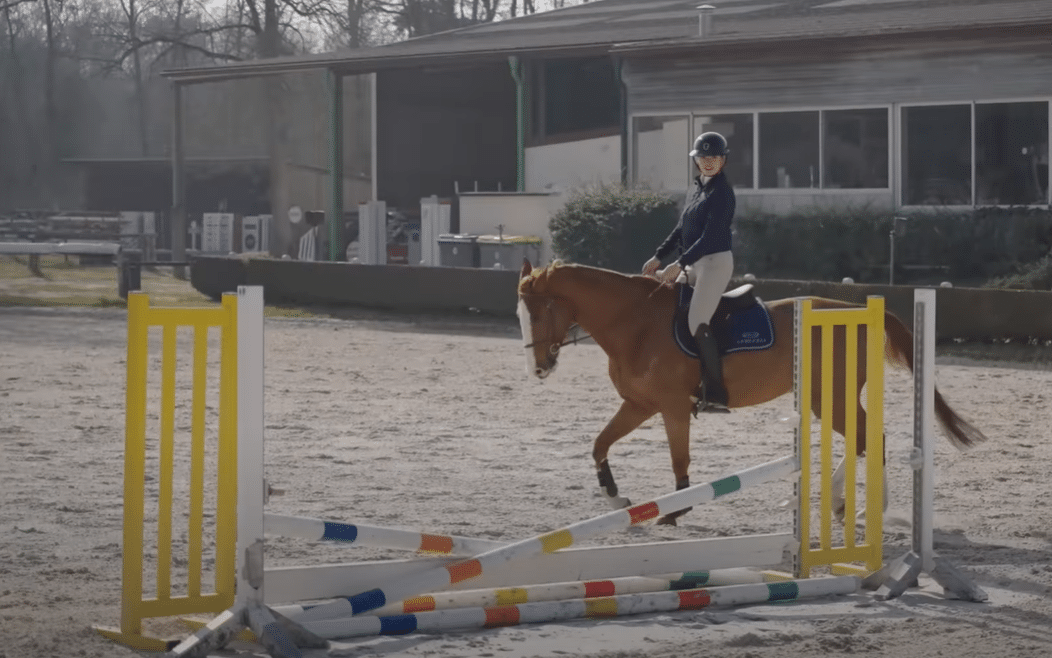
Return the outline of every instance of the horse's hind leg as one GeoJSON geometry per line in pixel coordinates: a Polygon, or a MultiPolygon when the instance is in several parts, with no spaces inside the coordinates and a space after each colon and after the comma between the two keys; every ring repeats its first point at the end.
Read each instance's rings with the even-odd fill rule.
{"type": "Polygon", "coordinates": [[[596,438],[594,443],[593,456],[596,466],[601,492],[613,508],[618,509],[629,506],[631,502],[627,498],[618,496],[618,489],[608,463],[608,455],[610,447],[617,441],[635,429],[654,414],[655,410],[635,403],[626,399],[614,416],[596,438]]]}

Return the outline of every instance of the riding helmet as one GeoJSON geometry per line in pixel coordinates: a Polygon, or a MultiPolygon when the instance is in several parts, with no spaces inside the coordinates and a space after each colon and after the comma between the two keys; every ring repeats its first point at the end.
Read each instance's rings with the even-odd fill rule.
{"type": "Polygon", "coordinates": [[[705,132],[695,139],[693,150],[688,154],[692,157],[702,157],[725,156],[729,151],[727,140],[720,134],[716,132],[705,132]]]}

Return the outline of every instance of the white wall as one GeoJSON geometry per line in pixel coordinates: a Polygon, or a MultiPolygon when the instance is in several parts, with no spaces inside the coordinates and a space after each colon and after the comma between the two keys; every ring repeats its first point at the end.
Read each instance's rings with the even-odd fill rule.
{"type": "Polygon", "coordinates": [[[530,192],[560,191],[598,183],[619,183],[621,179],[621,162],[620,158],[621,140],[620,135],[526,148],[525,153],[525,191],[530,192]]]}
{"type": "Polygon", "coordinates": [[[552,215],[564,202],[561,195],[537,193],[465,193],[460,195],[460,234],[498,235],[498,225],[503,225],[503,235],[508,236],[536,236],[542,239],[540,264],[547,264],[552,258],[550,236],[548,230],[548,223],[552,215]]]}
{"type": "Polygon", "coordinates": [[[670,118],[663,122],[661,130],[649,130],[637,134],[635,159],[637,164],[635,179],[640,185],[644,185],[652,189],[682,192],[688,186],[689,172],[689,144],[688,119],[670,118]]]}

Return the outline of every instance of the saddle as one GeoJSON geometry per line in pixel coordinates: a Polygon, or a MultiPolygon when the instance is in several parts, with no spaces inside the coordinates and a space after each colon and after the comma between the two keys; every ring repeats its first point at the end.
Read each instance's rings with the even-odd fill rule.
{"type": "MultiPolygon", "coordinates": [[[[774,344],[774,331],[773,322],[766,306],[754,293],[752,284],[746,284],[722,294],[710,324],[722,355],[735,352],[765,350],[774,344]]],[[[693,358],[699,358],[699,352],[687,321],[688,311],[693,294],[693,287],[679,282],[676,286],[677,309],[674,320],[673,335],[677,344],[684,353],[693,358]]]]}

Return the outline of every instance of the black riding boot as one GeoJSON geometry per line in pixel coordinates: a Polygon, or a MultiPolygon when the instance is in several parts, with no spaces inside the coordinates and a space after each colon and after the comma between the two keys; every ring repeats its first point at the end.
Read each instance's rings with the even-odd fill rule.
{"type": "Polygon", "coordinates": [[[728,395],[723,383],[723,375],[721,359],[715,338],[708,324],[701,324],[696,331],[695,336],[700,356],[701,381],[695,394],[695,405],[694,412],[695,418],[698,412],[722,413],[728,413],[728,395]]]}

